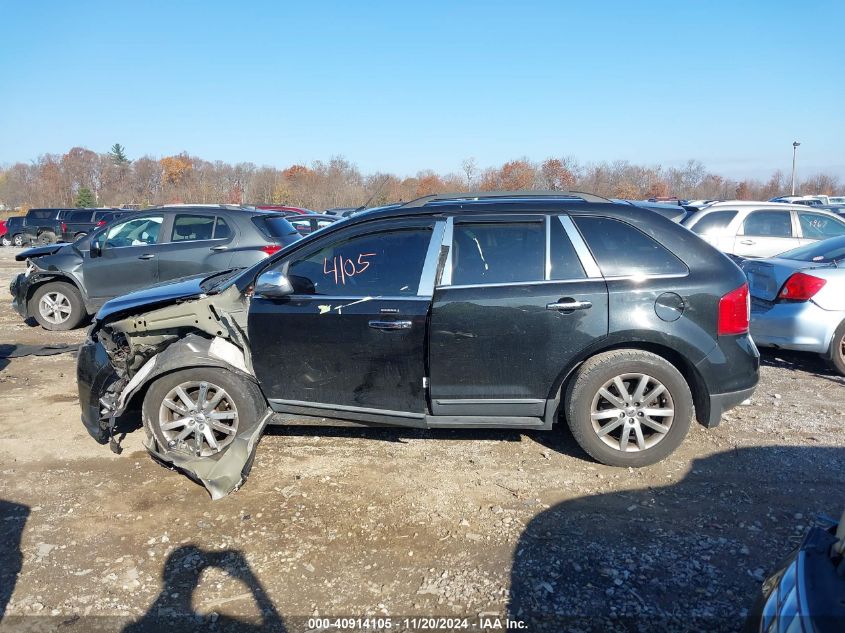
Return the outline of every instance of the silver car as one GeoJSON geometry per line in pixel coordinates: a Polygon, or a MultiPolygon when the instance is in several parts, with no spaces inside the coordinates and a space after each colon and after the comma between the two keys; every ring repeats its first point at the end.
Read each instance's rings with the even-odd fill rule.
{"type": "Polygon", "coordinates": [[[726,201],[710,205],[683,220],[682,224],[723,252],[742,257],[770,257],[809,243],[845,234],[845,219],[829,211],[799,205],[770,202],[738,201],[726,201]]]}
{"type": "Polygon", "coordinates": [[[841,375],[845,375],[845,235],[800,247],[782,254],[775,258],[743,261],[742,267],[749,281],[751,296],[751,335],[757,346],[778,348],[818,353],[827,359],[841,375]]]}

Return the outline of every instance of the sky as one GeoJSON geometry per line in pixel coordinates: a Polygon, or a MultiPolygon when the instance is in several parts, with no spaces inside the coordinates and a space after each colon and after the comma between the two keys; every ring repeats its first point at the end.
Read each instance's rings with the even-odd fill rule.
{"type": "Polygon", "coordinates": [[[0,0],[0,165],[83,146],[102,153],[118,141],[132,158],[187,152],[205,159],[284,167],[342,155],[365,172],[383,171],[409,176],[422,169],[459,173],[462,160],[473,156],[481,168],[523,157],[536,160],[571,155],[582,162],[625,160],[644,165],[679,165],[692,158],[724,176],[766,178],[775,168],[790,172],[793,140],[799,140],[799,175],[825,171],[845,180],[845,52],[840,30],[845,21],[845,1],[676,1],[424,2],[157,1],[119,2],[0,0]]]}

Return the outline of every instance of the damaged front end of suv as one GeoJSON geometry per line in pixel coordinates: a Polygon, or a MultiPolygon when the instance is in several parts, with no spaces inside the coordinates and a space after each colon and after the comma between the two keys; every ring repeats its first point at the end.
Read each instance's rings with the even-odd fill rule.
{"type": "Polygon", "coordinates": [[[78,356],[77,375],[83,424],[98,443],[110,443],[116,452],[120,450],[115,438],[119,420],[130,407],[144,401],[142,416],[146,434],[144,445],[157,460],[182,471],[205,486],[215,500],[235,490],[247,476],[257,442],[271,414],[254,376],[247,342],[247,313],[252,289],[235,284],[236,271],[206,277],[185,279],[119,297],[105,304],[96,317],[78,356]],[[149,409],[145,393],[162,385],[171,389],[157,400],[162,406],[149,409]]]}

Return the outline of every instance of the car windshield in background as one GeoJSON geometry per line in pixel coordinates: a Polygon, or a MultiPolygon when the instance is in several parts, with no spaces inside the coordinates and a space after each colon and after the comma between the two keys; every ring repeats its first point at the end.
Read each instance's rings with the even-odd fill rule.
{"type": "Polygon", "coordinates": [[[778,255],[780,258],[815,263],[832,264],[845,261],[845,236],[840,236],[796,248],[778,255]]]}
{"type": "Polygon", "coordinates": [[[251,220],[265,236],[275,239],[285,238],[289,238],[293,236],[298,236],[298,233],[292,224],[286,220],[283,216],[255,216],[251,220]]]}

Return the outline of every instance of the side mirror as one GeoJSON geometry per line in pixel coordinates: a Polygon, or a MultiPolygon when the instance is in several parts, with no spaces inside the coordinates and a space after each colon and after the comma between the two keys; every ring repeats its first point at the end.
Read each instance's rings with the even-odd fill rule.
{"type": "Polygon", "coordinates": [[[102,255],[102,251],[100,243],[96,239],[92,239],[89,246],[89,254],[91,258],[95,258],[102,255]]]}
{"type": "Polygon", "coordinates": [[[256,295],[268,298],[281,298],[293,294],[294,290],[289,278],[283,273],[273,270],[269,270],[264,272],[257,278],[254,291],[256,295]]]}

